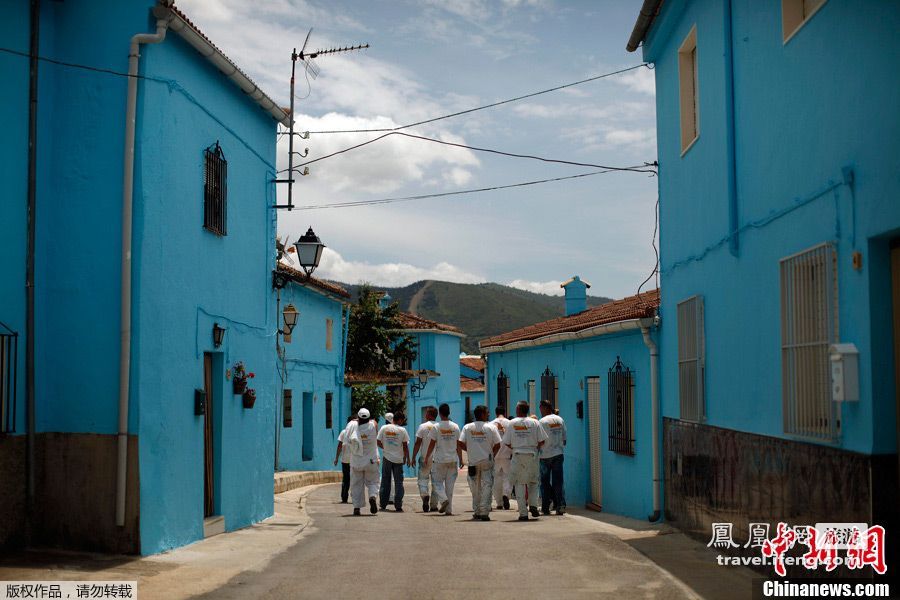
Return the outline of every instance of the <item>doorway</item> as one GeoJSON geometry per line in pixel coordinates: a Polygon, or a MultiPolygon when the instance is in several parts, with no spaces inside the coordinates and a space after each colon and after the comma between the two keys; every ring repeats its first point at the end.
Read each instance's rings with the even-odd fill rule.
{"type": "Polygon", "coordinates": [[[215,476],[216,448],[215,439],[216,429],[214,425],[214,412],[217,408],[214,401],[214,358],[212,353],[204,353],[204,390],[206,398],[206,408],[204,418],[204,519],[216,514],[216,493],[215,476]]]}
{"type": "Polygon", "coordinates": [[[588,441],[590,465],[590,494],[587,507],[596,510],[600,510],[602,506],[601,432],[601,400],[600,395],[601,385],[599,377],[588,377],[586,381],[588,412],[588,441]]]}
{"type": "Polygon", "coordinates": [[[302,417],[303,421],[302,434],[302,461],[313,461],[314,453],[313,413],[313,394],[305,391],[302,395],[302,417]]]}
{"type": "Polygon", "coordinates": [[[891,269],[892,299],[893,338],[894,358],[895,399],[897,426],[898,457],[900,454],[900,237],[891,241],[890,247],[891,269]]]}

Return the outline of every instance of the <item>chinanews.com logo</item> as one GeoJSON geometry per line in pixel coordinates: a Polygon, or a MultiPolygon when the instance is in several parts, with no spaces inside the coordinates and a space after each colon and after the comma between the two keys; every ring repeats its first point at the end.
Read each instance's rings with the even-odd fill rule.
{"type": "Polygon", "coordinates": [[[809,570],[825,569],[828,573],[842,566],[850,570],[861,570],[869,567],[881,576],[888,572],[885,560],[885,528],[879,525],[869,526],[865,523],[818,523],[814,526],[804,525],[791,526],[781,521],[770,539],[770,523],[749,523],[749,535],[745,544],[739,545],[733,539],[733,523],[712,523],[712,536],[707,546],[724,550],[739,548],[748,549],[760,548],[760,556],[734,556],[717,554],[717,564],[729,566],[772,566],[778,576],[785,577],[787,573],[786,566],[800,565],[809,570]]]}

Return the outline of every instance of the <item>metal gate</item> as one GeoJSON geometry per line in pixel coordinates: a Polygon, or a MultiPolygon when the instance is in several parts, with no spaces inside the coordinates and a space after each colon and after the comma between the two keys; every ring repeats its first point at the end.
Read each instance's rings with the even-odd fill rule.
{"type": "Polygon", "coordinates": [[[599,508],[602,504],[601,436],[601,399],[600,395],[601,385],[599,377],[587,377],[588,419],[589,450],[590,462],[590,503],[599,508]]]}

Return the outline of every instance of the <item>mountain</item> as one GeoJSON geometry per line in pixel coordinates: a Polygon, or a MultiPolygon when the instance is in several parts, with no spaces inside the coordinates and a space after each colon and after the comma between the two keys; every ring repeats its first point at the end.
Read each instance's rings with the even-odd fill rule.
{"type": "MultiPolygon", "coordinates": [[[[564,297],[530,292],[495,283],[475,284],[463,284],[429,280],[417,282],[406,287],[394,288],[374,287],[389,294],[399,305],[401,310],[417,314],[428,319],[456,326],[467,335],[461,341],[461,351],[471,354],[478,354],[478,340],[521,327],[562,316],[564,312],[564,297]]],[[[610,298],[588,296],[588,307],[609,302],[610,298]]],[[[340,284],[349,290],[355,302],[360,285],[340,284]]]]}

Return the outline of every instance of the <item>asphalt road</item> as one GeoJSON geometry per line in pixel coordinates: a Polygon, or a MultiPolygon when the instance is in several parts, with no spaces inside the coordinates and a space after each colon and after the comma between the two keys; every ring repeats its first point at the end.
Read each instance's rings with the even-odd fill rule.
{"type": "Polygon", "coordinates": [[[531,598],[641,598],[668,599],[695,598],[693,594],[657,565],[619,539],[600,530],[591,519],[568,516],[541,517],[538,521],[518,522],[513,500],[513,510],[494,512],[490,522],[471,521],[471,499],[463,476],[458,479],[452,516],[422,513],[414,482],[406,481],[407,500],[402,514],[391,509],[369,516],[367,506],[360,517],[352,516],[352,506],[339,504],[339,485],[324,486],[312,492],[304,501],[311,522],[300,541],[273,558],[261,571],[246,571],[203,597],[212,599],[355,598],[373,599],[414,598],[526,599],[531,598]]]}

